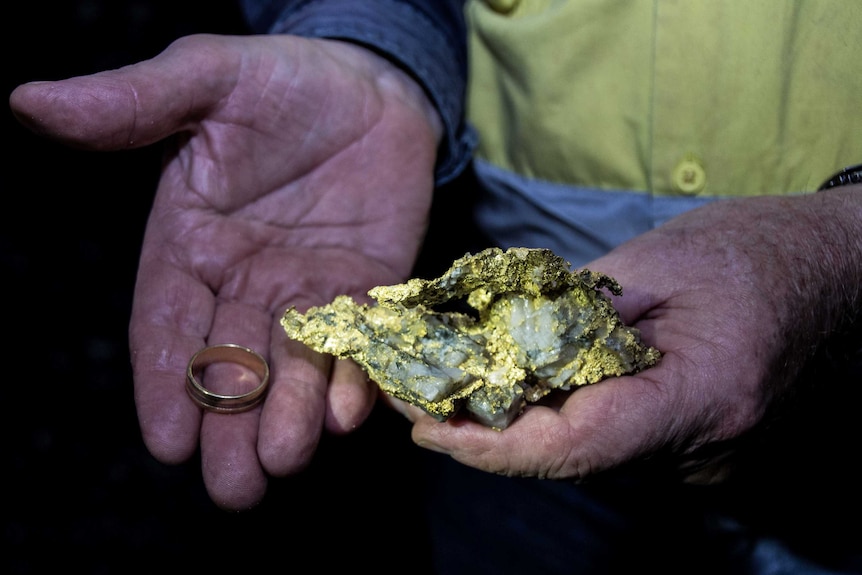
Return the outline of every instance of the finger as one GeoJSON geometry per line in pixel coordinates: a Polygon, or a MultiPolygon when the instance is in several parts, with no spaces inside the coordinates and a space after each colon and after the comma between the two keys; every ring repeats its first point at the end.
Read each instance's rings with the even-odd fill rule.
{"type": "Polygon", "coordinates": [[[207,491],[212,501],[222,508],[233,510],[242,510],[251,508],[261,501],[265,493],[268,481],[266,475],[261,467],[256,451],[258,436],[258,428],[262,406],[260,405],[246,412],[225,414],[205,412],[202,429],[201,454],[202,473],[207,491]]]}
{"type": "Polygon", "coordinates": [[[320,440],[324,420],[327,384],[331,367],[331,360],[329,356],[317,353],[301,343],[288,339],[279,323],[275,321],[271,327],[271,369],[272,383],[264,405],[260,428],[261,433],[258,450],[262,465],[273,476],[284,476],[296,473],[304,469],[312,458],[320,440]]]}
{"type": "Polygon", "coordinates": [[[396,398],[388,394],[381,392],[380,396],[382,403],[404,417],[409,421],[414,423],[421,418],[429,415],[424,410],[405,401],[396,398]]]}
{"type": "Polygon", "coordinates": [[[190,357],[205,345],[205,334],[209,333],[213,312],[213,297],[209,290],[189,276],[173,267],[152,259],[142,259],[141,271],[138,275],[129,331],[129,339],[137,412],[145,445],[156,459],[171,464],[185,461],[195,453],[198,445],[201,412],[188,396],[185,387],[186,370],[190,357]]]}
{"type": "Polygon", "coordinates": [[[353,431],[366,419],[373,409],[377,396],[377,386],[369,380],[364,370],[351,360],[338,360],[334,362],[328,390],[327,411],[325,425],[327,430],[333,433],[342,434],[353,431]]]}
{"type": "Polygon", "coordinates": [[[183,129],[227,94],[231,90],[236,60],[214,36],[193,36],[179,39],[153,59],[115,70],[57,81],[28,83],[17,87],[10,96],[10,107],[19,121],[35,132],[71,145],[100,150],[112,150],[139,147],[153,143],[183,129]]]}
{"type": "MultiPolygon", "coordinates": [[[[204,413],[201,429],[201,453],[204,482],[211,497],[217,504],[230,509],[246,509],[258,503],[266,491],[267,478],[258,457],[258,433],[261,411],[259,406],[246,412],[228,414],[209,412],[204,413]]],[[[271,318],[269,313],[249,306],[231,302],[218,302],[207,345],[230,343],[246,346],[264,356],[268,355],[271,318]]],[[[241,377],[239,365],[214,365],[207,369],[205,387],[215,393],[237,395],[250,391],[258,382],[241,377]]]]}
{"type": "Polygon", "coordinates": [[[559,410],[540,405],[531,405],[504,431],[496,431],[474,422],[456,421],[437,423],[428,417],[418,419],[413,428],[413,439],[420,446],[449,455],[460,462],[492,473],[553,478],[580,479],[617,466],[637,456],[652,452],[665,442],[667,433],[674,433],[673,426],[666,426],[665,399],[648,380],[632,377],[621,377],[576,389],[559,410]]]}
{"type": "Polygon", "coordinates": [[[440,423],[430,416],[424,415],[415,420],[411,438],[418,446],[451,456],[454,460],[481,470],[501,475],[520,476],[556,477],[563,473],[576,474],[576,470],[569,471],[566,460],[568,447],[572,443],[571,430],[567,422],[551,409],[540,406],[531,406],[503,432],[460,417],[440,423]],[[557,468],[559,473],[549,472],[553,468],[557,468]]]}

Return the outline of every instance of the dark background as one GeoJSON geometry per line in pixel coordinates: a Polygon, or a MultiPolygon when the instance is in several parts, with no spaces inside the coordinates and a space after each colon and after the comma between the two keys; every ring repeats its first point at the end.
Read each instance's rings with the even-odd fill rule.
{"type": "MultiPolygon", "coordinates": [[[[0,236],[0,269],[6,318],[2,428],[2,547],[0,573],[54,573],[61,569],[84,573],[150,573],[165,569],[294,571],[308,562],[327,570],[430,573],[421,506],[424,476],[405,421],[380,409],[368,425],[349,437],[326,437],[309,470],[299,476],[273,481],[264,504],[246,513],[228,513],[215,508],[204,491],[197,458],[177,467],[160,464],[147,453],[141,441],[134,407],[126,335],[140,241],[159,173],[160,147],[115,153],[94,153],[72,150],[34,136],[17,124],[8,110],[3,118],[4,158],[0,236]]],[[[806,416],[790,421],[781,441],[753,454],[749,486],[727,496],[768,534],[783,535],[805,552],[845,567],[846,550],[858,552],[862,499],[859,494],[860,374],[858,368],[833,397],[823,394],[806,398],[806,416]]],[[[196,32],[245,33],[235,3],[224,0],[125,1],[115,0],[51,0],[47,2],[15,3],[4,15],[5,94],[24,81],[60,78],[114,68],[156,55],[176,37],[196,32]]],[[[445,229],[454,229],[444,193],[434,215],[445,229]]],[[[444,251],[434,253],[442,262],[462,254],[444,251]]]]}
{"type": "MultiPolygon", "coordinates": [[[[234,515],[215,508],[204,491],[197,458],[179,467],[157,463],[144,449],[135,414],[126,335],[139,247],[159,171],[159,147],[116,153],[77,152],[34,136],[17,124],[7,107],[4,116],[4,171],[0,234],[0,267],[6,318],[2,415],[2,547],[0,573],[54,573],[61,569],[82,573],[150,573],[187,566],[199,571],[228,569],[252,573],[268,568],[291,573],[309,562],[327,570],[371,568],[378,572],[403,572],[403,553],[413,558],[410,569],[420,574],[428,565],[421,512],[414,503],[422,489],[406,422],[385,411],[375,416],[373,423],[347,438],[326,438],[310,469],[300,476],[272,482],[266,501],[255,510],[234,515]]],[[[114,68],[156,55],[174,38],[194,32],[245,32],[235,4],[222,0],[125,1],[111,0],[53,0],[46,2],[16,2],[4,13],[4,94],[25,81],[60,78],[114,68]]]]}

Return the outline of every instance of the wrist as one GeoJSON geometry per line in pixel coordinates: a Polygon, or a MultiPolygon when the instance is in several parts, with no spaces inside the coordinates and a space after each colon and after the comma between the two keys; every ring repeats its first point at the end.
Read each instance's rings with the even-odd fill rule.
{"type": "Polygon", "coordinates": [[[811,287],[805,291],[804,281],[796,286],[798,290],[808,292],[800,304],[809,306],[810,314],[802,310],[802,317],[814,315],[809,318],[814,324],[815,333],[821,333],[825,339],[840,338],[842,333],[857,330],[862,326],[862,194],[862,183],[833,185],[829,194],[816,194],[809,197],[811,203],[799,214],[800,220],[808,222],[808,227],[813,233],[807,241],[810,271],[807,279],[811,287]]]}

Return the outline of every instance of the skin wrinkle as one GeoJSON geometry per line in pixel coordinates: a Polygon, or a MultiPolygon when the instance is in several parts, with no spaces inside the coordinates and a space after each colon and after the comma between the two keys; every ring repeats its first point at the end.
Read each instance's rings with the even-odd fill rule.
{"type": "MultiPolygon", "coordinates": [[[[303,181],[309,176],[313,177],[316,170],[329,163],[336,162],[344,156],[350,157],[355,145],[363,148],[364,136],[353,141],[339,152],[318,165],[311,166],[306,174],[301,175],[296,181],[291,182],[291,186],[301,189],[305,187],[314,188],[321,185],[313,181],[303,181]]],[[[320,228],[321,223],[310,217],[321,205],[324,199],[339,192],[333,187],[329,187],[329,193],[324,195],[312,194],[314,203],[303,208],[303,212],[299,217],[299,223],[291,227],[291,231],[300,231],[304,228],[320,228]]],[[[360,223],[362,214],[354,213],[351,220],[330,224],[329,227],[335,230],[361,229],[360,223]]],[[[352,242],[342,240],[330,243],[321,243],[319,237],[315,235],[312,246],[330,248],[336,247],[345,249],[352,246],[352,242]]],[[[341,234],[326,234],[322,237],[333,239],[349,236],[341,234]]]]}
{"type": "MultiPolygon", "coordinates": [[[[178,325],[183,333],[205,333],[209,331],[211,325],[197,325],[193,322],[188,321],[189,318],[211,316],[211,314],[199,314],[199,308],[202,304],[211,310],[214,306],[214,301],[212,297],[206,297],[202,298],[195,294],[177,289],[167,291],[162,313],[151,315],[150,324],[155,327],[171,328],[178,325]],[[188,302],[197,302],[191,304],[188,302]]],[[[180,274],[184,274],[181,266],[171,264],[172,268],[180,274]]]]}
{"type": "MultiPolygon", "coordinates": [[[[379,213],[380,205],[372,206],[361,205],[362,212],[357,211],[352,214],[353,219],[327,225],[330,230],[348,230],[355,229],[361,233],[362,228],[371,226],[376,222],[385,221],[388,215],[379,213]],[[373,214],[367,213],[368,208],[372,210],[373,214]]],[[[325,238],[331,241],[321,242],[318,237],[314,237],[313,248],[342,248],[346,250],[353,246],[352,234],[325,234],[325,238]]],[[[366,147],[366,140],[379,128],[381,119],[377,117],[376,124],[363,137],[351,142],[349,147],[344,148],[321,165],[332,162],[336,162],[343,156],[351,157],[355,147],[362,149],[366,147]]],[[[382,253],[368,254],[375,262],[385,267],[393,277],[400,277],[400,273],[388,263],[386,255],[382,253]]],[[[320,203],[332,195],[340,192],[334,187],[330,187],[330,193],[322,195],[315,195],[316,204],[311,206],[306,210],[306,214],[313,213],[320,203]]],[[[298,231],[305,227],[321,228],[321,223],[305,216],[292,231],[298,231]]],[[[313,186],[320,185],[310,181],[308,185],[313,186]]],[[[343,198],[339,198],[335,201],[343,201],[343,198]]],[[[386,249],[391,246],[382,246],[386,249]]]]}
{"type": "MultiPolygon", "coordinates": [[[[233,268],[236,262],[248,256],[250,251],[245,250],[241,252],[241,257],[234,257],[232,261],[224,261],[218,258],[213,258],[211,253],[202,254],[191,266],[195,276],[203,282],[210,290],[213,296],[220,296],[219,289],[225,285],[225,277],[235,272],[233,268]]],[[[210,222],[205,227],[190,230],[184,235],[197,236],[201,235],[219,237],[219,232],[209,233],[204,232],[218,227],[218,222],[210,222]]],[[[177,250],[179,254],[180,246],[177,242],[177,250]]]]}
{"type": "Polygon", "coordinates": [[[196,161],[197,149],[193,149],[186,144],[189,137],[188,133],[180,132],[171,137],[166,149],[166,156],[170,158],[170,163],[176,162],[180,165],[177,171],[187,175],[182,181],[184,192],[177,198],[178,206],[172,209],[172,213],[180,214],[186,210],[192,208],[199,209],[203,206],[210,207],[213,211],[217,211],[212,205],[212,201],[206,198],[206,192],[195,185],[197,169],[195,167],[200,163],[196,161]]]}
{"type": "Polygon", "coordinates": [[[541,448],[536,450],[536,456],[540,458],[547,452],[555,455],[550,463],[543,466],[537,465],[539,469],[546,468],[540,473],[539,478],[558,478],[566,476],[571,464],[571,450],[558,451],[554,445],[567,445],[571,446],[576,444],[576,438],[572,426],[567,422],[560,421],[558,424],[546,427],[540,441],[541,448]]]}
{"type": "Polygon", "coordinates": [[[137,133],[137,125],[140,114],[139,112],[143,107],[136,89],[132,83],[126,81],[125,83],[135,105],[131,107],[133,115],[127,136],[125,139],[127,148],[133,148],[135,143],[134,135],[137,133]]]}
{"type": "MultiPolygon", "coordinates": [[[[829,252],[820,254],[814,248],[817,242],[823,242],[823,237],[803,237],[797,239],[800,249],[800,255],[794,257],[803,261],[808,265],[797,265],[795,261],[786,262],[800,270],[810,269],[810,273],[793,275],[797,279],[790,285],[786,299],[795,302],[795,316],[778,312],[779,322],[775,335],[791,343],[784,353],[775,358],[773,362],[776,385],[783,385],[781,379],[792,380],[805,363],[810,360],[821,343],[815,335],[829,334],[837,325],[834,310],[828,309],[822,314],[815,315],[812,311],[816,307],[814,302],[822,297],[817,288],[819,284],[827,293],[834,292],[834,281],[817,281],[817,278],[831,278],[837,265],[829,256],[829,252]]],[[[806,218],[807,214],[796,214],[797,217],[806,218]]],[[[838,299],[842,303],[848,300],[838,299]]]]}
{"type": "MultiPolygon", "coordinates": [[[[608,421],[612,422],[617,421],[615,414],[626,413],[625,405],[619,408],[620,398],[619,393],[613,393],[610,405],[606,401],[600,404],[593,402],[582,403],[575,405],[568,403],[564,404],[560,412],[564,416],[570,413],[576,414],[576,418],[566,417],[566,425],[569,438],[566,445],[572,446],[567,454],[566,468],[560,472],[577,480],[585,478],[608,467],[600,458],[594,461],[597,454],[614,451],[605,449],[585,451],[577,449],[580,437],[607,439],[615,436],[618,431],[609,425],[608,421]],[[595,418],[589,413],[596,410],[600,410],[605,414],[610,414],[609,418],[595,418]],[[584,421],[593,421],[597,424],[585,426],[584,421]]],[[[652,387],[658,389],[658,385],[652,387]]]]}
{"type": "MultiPolygon", "coordinates": [[[[708,437],[701,437],[701,441],[693,443],[685,449],[689,452],[694,452],[709,441],[729,439],[741,433],[751,430],[762,414],[762,407],[768,400],[757,383],[761,378],[756,376],[748,378],[752,384],[746,388],[738,387],[731,388],[734,393],[745,394],[756,397],[754,404],[761,407],[757,412],[745,413],[739,410],[741,406],[751,406],[752,402],[723,395],[724,401],[716,404],[699,400],[697,395],[707,393],[702,387],[685,385],[668,387],[681,389],[685,395],[685,405],[704,405],[704,410],[701,418],[692,418],[692,425],[704,431],[711,431],[708,437]]],[[[732,356],[729,349],[725,349],[721,355],[723,359],[717,359],[714,354],[710,354],[714,359],[710,364],[714,366],[710,373],[705,373],[700,369],[703,381],[721,381],[722,365],[732,370],[739,359],[732,356]]],[[[703,346],[710,345],[712,350],[718,350],[717,344],[704,342],[703,346]]],[[[686,368],[689,372],[695,372],[694,366],[686,368]]],[[[683,433],[683,438],[688,434],[683,433]]]]}
{"type": "MultiPolygon", "coordinates": [[[[229,110],[229,105],[220,100],[213,102],[208,106],[199,106],[195,98],[195,92],[189,92],[185,110],[178,116],[187,120],[180,130],[184,131],[191,131],[202,123],[215,110],[229,110]]],[[[199,34],[195,36],[187,36],[178,38],[169,46],[169,50],[183,51],[187,54],[192,53],[196,50],[195,46],[200,45],[204,47],[204,51],[217,50],[221,56],[230,56],[219,48],[215,36],[207,34],[199,34]],[[187,48],[186,43],[192,46],[187,48]]],[[[210,87],[212,92],[223,92],[229,97],[233,96],[242,74],[233,74],[230,86],[226,88],[217,85],[223,84],[226,78],[224,74],[219,74],[210,87]]],[[[194,65],[194,73],[199,74],[201,67],[208,67],[208,63],[205,59],[199,63],[199,67],[194,65]]],[[[241,58],[235,68],[241,72],[243,59],[241,58]]],[[[219,69],[224,70],[225,66],[219,69]]]]}
{"type": "MultiPolygon", "coordinates": [[[[293,288],[288,292],[286,298],[276,297],[279,293],[278,282],[274,279],[270,282],[265,278],[257,277],[258,285],[272,285],[266,290],[273,294],[269,297],[263,298],[266,303],[266,309],[278,312],[279,316],[291,304],[301,307],[305,305],[320,305],[325,302],[326,297],[313,288],[314,281],[298,283],[294,282],[293,288]]],[[[322,260],[328,262],[338,262],[343,259],[349,262],[349,256],[346,251],[338,250],[328,250],[320,255],[322,260]],[[328,253],[333,251],[337,254],[328,253]]],[[[354,293],[361,290],[364,294],[364,289],[356,287],[363,282],[361,272],[354,275],[357,285],[332,286],[334,290],[344,293],[354,293]]],[[[340,265],[337,263],[329,263],[328,265],[340,265]]]]}
{"type": "MultiPolygon", "coordinates": [[[[702,450],[713,442],[732,438],[751,427],[750,422],[757,419],[745,418],[746,424],[738,423],[728,426],[723,418],[739,404],[735,401],[726,401],[720,404],[708,404],[710,409],[704,408],[700,417],[691,417],[684,420],[674,420],[678,428],[669,436],[665,445],[643,446],[646,452],[657,454],[676,452],[689,455],[684,461],[699,458],[702,450]],[[698,430],[702,433],[692,434],[692,430],[698,430]],[[696,442],[686,438],[697,437],[696,442]],[[712,429],[709,435],[704,434],[712,429]]],[[[666,390],[680,390],[684,395],[675,400],[658,402],[646,401],[646,403],[656,403],[667,406],[673,406],[674,410],[686,411],[681,406],[705,404],[696,397],[706,392],[699,385],[676,385],[651,377],[651,372],[647,371],[639,376],[638,380],[651,383],[651,387],[641,387],[641,393],[649,393],[649,389],[660,396],[664,395],[666,390]]],[[[688,362],[693,361],[680,355],[677,359],[688,362]]]]}
{"type": "MultiPolygon", "coordinates": [[[[185,186],[188,192],[188,207],[200,206],[200,211],[210,211],[219,216],[230,216],[233,212],[215,205],[213,201],[207,199],[207,188],[218,186],[211,186],[211,182],[218,182],[221,177],[217,174],[213,177],[207,177],[211,166],[218,166],[220,158],[212,158],[196,150],[190,150],[187,154],[183,153],[178,155],[178,159],[184,164],[183,171],[188,172],[189,176],[185,181],[185,186]]],[[[209,141],[213,141],[208,130],[204,128],[199,135],[209,141]]],[[[202,146],[201,150],[217,150],[216,146],[212,145],[202,146]]]]}
{"type": "MultiPolygon", "coordinates": [[[[718,367],[712,370],[715,374],[709,374],[704,372],[699,359],[706,355],[713,357],[721,356],[724,360],[718,360],[722,363],[732,367],[736,361],[730,350],[724,346],[718,347],[719,343],[700,340],[691,342],[688,347],[678,347],[675,353],[667,355],[663,360],[665,364],[669,362],[682,362],[686,367],[676,369],[680,371],[700,373],[704,379],[716,379],[716,375],[720,371],[718,367]],[[723,352],[717,353],[722,348],[723,352]]],[[[677,389],[677,385],[664,379],[667,375],[666,371],[662,371],[660,375],[653,371],[646,371],[639,375],[639,379],[650,383],[657,392],[661,393],[665,389],[677,389]]],[[[682,385],[678,387],[686,393],[693,393],[701,388],[690,385],[682,385]]]]}
{"type": "MultiPolygon", "coordinates": [[[[291,182],[284,182],[284,184],[303,180],[309,176],[313,176],[318,170],[318,168],[336,160],[351,150],[352,145],[368,134],[363,134],[352,140],[340,150],[338,154],[325,157],[322,161],[316,162],[312,165],[306,167],[302,173],[293,177],[291,182]]],[[[324,98],[321,105],[318,108],[317,116],[308,123],[310,127],[316,125],[320,120],[320,114],[328,108],[326,102],[332,98],[332,94],[338,91],[327,90],[324,94],[324,98]]],[[[302,130],[302,135],[301,146],[304,146],[313,139],[319,137],[314,129],[302,130]]],[[[289,93],[294,84],[293,80],[282,93],[282,101],[290,101],[289,93]]],[[[306,63],[302,59],[298,64],[297,69],[293,77],[295,79],[301,77],[301,72],[299,67],[306,63]]],[[[367,95],[363,93],[363,107],[368,110],[367,95]]],[[[279,109],[291,110],[289,106],[280,105],[279,109]]],[[[302,156],[302,148],[295,155],[302,156]]],[[[376,122],[380,121],[379,115],[376,122]]]]}
{"type": "MultiPolygon", "coordinates": [[[[281,312],[293,305],[299,310],[304,312],[308,307],[320,305],[327,303],[329,298],[326,294],[321,294],[317,288],[320,279],[313,274],[309,273],[295,279],[288,287],[290,288],[279,303],[271,309],[281,312]]],[[[364,267],[355,274],[350,274],[350,280],[352,284],[345,283],[339,286],[333,285],[330,291],[334,293],[353,293],[357,300],[371,300],[365,295],[366,289],[357,287],[366,283],[366,273],[373,274],[377,272],[364,267]],[[362,292],[361,296],[356,292],[362,292]]],[[[326,250],[321,250],[321,260],[328,262],[338,262],[327,266],[336,265],[347,267],[354,264],[347,250],[326,248],[326,250]]]]}
{"type": "MultiPolygon", "coordinates": [[[[852,275],[846,259],[839,256],[846,253],[848,246],[855,246],[856,253],[862,253],[862,240],[858,234],[854,234],[849,230],[838,228],[841,232],[841,237],[834,241],[821,237],[816,238],[812,243],[819,241],[824,248],[824,257],[817,260],[821,268],[820,273],[825,274],[828,270],[837,269],[843,270],[839,277],[851,279],[851,281],[835,281],[827,284],[835,290],[839,301],[851,302],[851,306],[839,307],[839,313],[835,320],[838,325],[844,325],[846,318],[852,321],[858,318],[862,304],[862,277],[862,273],[857,273],[856,281],[852,281],[852,275]]],[[[849,210],[860,211],[858,206],[844,202],[844,206],[849,210]]],[[[857,187],[856,193],[862,192],[862,187],[857,187]]]]}
{"type": "MultiPolygon", "coordinates": [[[[226,303],[235,303],[240,301],[239,294],[252,292],[253,290],[248,287],[253,277],[245,271],[253,266],[251,260],[254,254],[259,254],[261,250],[257,250],[250,250],[244,257],[239,259],[238,265],[235,264],[225,269],[224,277],[220,278],[219,287],[215,295],[219,305],[226,303]]],[[[256,306],[250,309],[255,309],[269,315],[268,308],[256,306]]]]}
{"type": "MultiPolygon", "coordinates": [[[[303,129],[301,132],[301,136],[299,148],[294,155],[302,158],[304,149],[314,147],[314,140],[317,136],[316,131],[312,129],[303,129]]],[[[325,165],[330,159],[328,156],[308,166],[299,174],[295,175],[292,181],[301,181],[310,175],[313,176],[316,171],[321,165],[325,165]]],[[[282,93],[281,98],[282,102],[288,102],[292,99],[291,95],[296,89],[296,81],[301,75],[301,71],[298,69],[288,85],[282,93]]],[[[311,128],[316,125],[320,121],[322,110],[326,109],[326,101],[330,99],[329,91],[326,91],[323,100],[323,104],[318,109],[317,113],[314,118],[309,119],[308,127],[311,128]]],[[[284,104],[279,104],[278,109],[290,110],[292,108],[284,104]]],[[[281,183],[282,186],[292,182],[288,181],[281,183]]],[[[304,62],[301,60],[298,66],[302,66],[304,62]]],[[[316,154],[308,154],[313,158],[316,154]]],[[[271,82],[267,82],[268,87],[271,82]]]]}

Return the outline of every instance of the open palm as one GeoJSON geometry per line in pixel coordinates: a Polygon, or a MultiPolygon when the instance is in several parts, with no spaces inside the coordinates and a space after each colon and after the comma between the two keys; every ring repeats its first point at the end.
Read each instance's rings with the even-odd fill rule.
{"type": "Polygon", "coordinates": [[[267,473],[282,475],[307,465],[324,425],[335,432],[353,428],[370,412],[375,390],[353,364],[330,361],[287,340],[277,322],[286,307],[324,304],[342,292],[361,299],[371,286],[403,280],[409,274],[423,238],[430,204],[439,124],[418,86],[386,61],[361,48],[346,43],[281,36],[233,37],[200,35],[180,39],[154,59],[114,71],[52,83],[21,86],[10,98],[14,112],[34,130],[73,145],[100,150],[141,146],[172,137],[144,239],[130,328],[137,410],[148,449],[163,462],[187,459],[200,445],[207,488],[216,502],[232,509],[253,505],[264,495],[267,473]],[[184,393],[184,372],[190,356],[205,345],[231,342],[254,348],[270,359],[273,379],[265,405],[239,415],[202,414],[184,393]]]}

